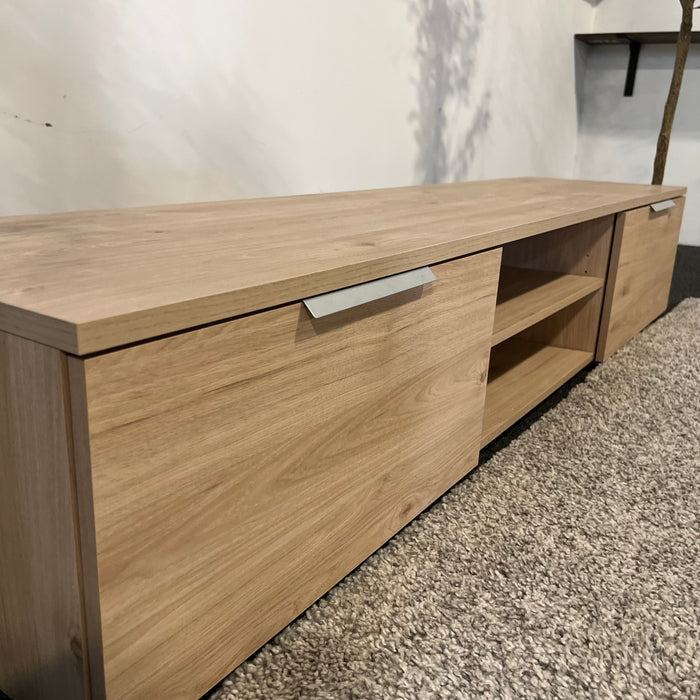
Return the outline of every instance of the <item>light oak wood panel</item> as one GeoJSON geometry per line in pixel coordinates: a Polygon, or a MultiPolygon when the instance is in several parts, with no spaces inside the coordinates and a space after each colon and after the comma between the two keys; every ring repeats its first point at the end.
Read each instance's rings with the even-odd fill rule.
{"type": "Polygon", "coordinates": [[[72,481],[67,416],[65,410],[64,377],[62,352],[0,331],[0,687],[15,700],[80,700],[88,697],[89,686],[84,655],[85,650],[72,500],[72,481]]]}
{"type": "Polygon", "coordinates": [[[194,700],[271,637],[477,464],[500,249],[433,267],[437,282],[315,321],[299,303],[84,360],[90,437],[90,453],[107,695],[110,700],[162,697],[194,700]]]}
{"type": "Polygon", "coordinates": [[[562,272],[563,273],[605,278],[607,273],[615,216],[606,216],[590,220],[510,243],[503,249],[503,265],[562,272]]]}
{"type": "Polygon", "coordinates": [[[527,178],[304,196],[0,219],[0,328],[78,354],[86,354],[190,328],[493,247],[504,243],[683,194],[686,188],[527,178]]]}
{"type": "Polygon", "coordinates": [[[66,356],[68,390],[70,401],[72,451],[74,456],[75,490],[75,508],[78,518],[77,524],[80,543],[80,572],[82,579],[83,607],[84,625],[88,651],[91,692],[91,700],[105,700],[106,696],[104,673],[103,648],[96,551],[94,506],[93,501],[86,386],[83,361],[73,356],[66,356]]]}
{"type": "Polygon", "coordinates": [[[575,302],[525,330],[520,337],[524,339],[549,345],[594,353],[596,348],[603,300],[603,289],[593,294],[575,302]]]}
{"type": "Polygon", "coordinates": [[[517,335],[492,349],[482,431],[482,446],[485,446],[593,360],[593,353],[552,346],[525,340],[517,335]]]}
{"type": "MultiPolygon", "coordinates": [[[[504,265],[515,265],[542,270],[546,270],[597,278],[603,281],[607,277],[615,217],[609,216],[512,243],[505,247],[503,255],[504,265]]],[[[604,293],[600,291],[559,311],[523,333],[524,339],[556,346],[594,352],[598,337],[604,293]]]]}
{"type": "Polygon", "coordinates": [[[615,216],[606,216],[513,242],[503,248],[503,265],[603,278],[607,275],[615,216]]]}
{"type": "Polygon", "coordinates": [[[602,278],[580,275],[571,275],[555,272],[503,266],[501,271],[492,339],[492,346],[497,344],[548,317],[564,308],[602,288],[604,282],[602,278]]]}
{"type": "Polygon", "coordinates": [[[673,208],[656,213],[648,206],[619,214],[616,222],[609,277],[607,283],[596,359],[602,362],[632,337],[665,311],[667,306],[685,201],[685,197],[676,198],[673,208]]]}

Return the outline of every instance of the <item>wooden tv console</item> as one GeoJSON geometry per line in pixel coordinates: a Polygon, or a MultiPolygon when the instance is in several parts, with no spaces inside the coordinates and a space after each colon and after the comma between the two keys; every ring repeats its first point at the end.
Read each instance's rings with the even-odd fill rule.
{"type": "Polygon", "coordinates": [[[479,450],[589,362],[602,361],[666,308],[686,188],[528,178],[371,191],[0,219],[0,687],[14,699],[197,699],[478,464],[479,450]]]}

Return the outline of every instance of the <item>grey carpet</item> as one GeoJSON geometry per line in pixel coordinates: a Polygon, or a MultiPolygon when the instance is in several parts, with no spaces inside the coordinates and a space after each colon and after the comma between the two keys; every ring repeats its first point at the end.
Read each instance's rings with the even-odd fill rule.
{"type": "Polygon", "coordinates": [[[441,499],[230,676],[211,697],[216,700],[310,698],[630,698],[700,698],[700,532],[697,524],[700,505],[700,299],[688,299],[592,372],[557,405],[441,499]]]}

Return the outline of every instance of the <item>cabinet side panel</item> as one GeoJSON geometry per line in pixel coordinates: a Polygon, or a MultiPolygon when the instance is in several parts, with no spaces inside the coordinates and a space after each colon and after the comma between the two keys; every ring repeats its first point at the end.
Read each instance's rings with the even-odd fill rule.
{"type": "Polygon", "coordinates": [[[15,700],[77,700],[88,697],[81,605],[72,493],[71,465],[64,377],[64,358],[61,352],[19,337],[0,332],[0,587],[0,687],[15,700]]]}
{"type": "Polygon", "coordinates": [[[675,200],[675,207],[656,213],[649,207],[631,210],[619,215],[617,219],[609,274],[607,283],[596,360],[603,361],[661,314],[667,307],[685,200],[683,196],[675,200]]]}

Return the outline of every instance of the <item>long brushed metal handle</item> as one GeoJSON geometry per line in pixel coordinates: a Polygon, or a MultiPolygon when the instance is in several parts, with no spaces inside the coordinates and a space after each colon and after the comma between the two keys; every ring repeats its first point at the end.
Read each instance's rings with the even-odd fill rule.
{"type": "Polygon", "coordinates": [[[303,302],[314,318],[320,318],[385,297],[435,281],[436,277],[429,267],[423,267],[323,294],[304,299],[303,302]]]}
{"type": "Polygon", "coordinates": [[[653,211],[657,213],[674,207],[676,203],[672,200],[666,200],[651,204],[650,206],[653,211]]]}

